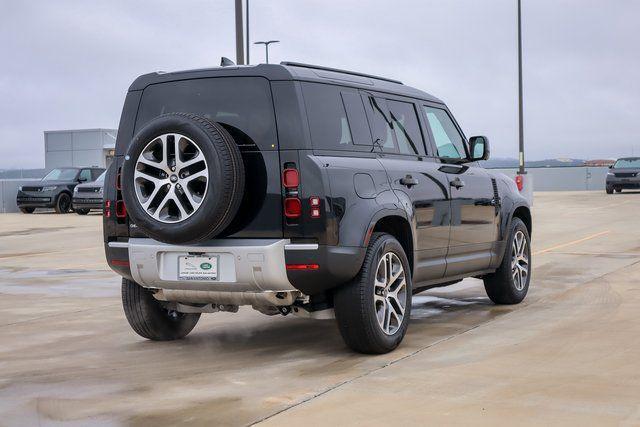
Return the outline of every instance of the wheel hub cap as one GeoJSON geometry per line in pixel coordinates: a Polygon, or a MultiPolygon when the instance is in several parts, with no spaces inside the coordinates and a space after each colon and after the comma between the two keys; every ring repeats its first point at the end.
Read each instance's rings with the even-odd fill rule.
{"type": "Polygon", "coordinates": [[[374,290],[374,302],[378,324],[383,332],[388,335],[393,335],[401,326],[405,315],[407,298],[407,292],[405,272],[401,262],[397,255],[392,252],[388,252],[383,255],[378,264],[376,271],[374,290]]]}
{"type": "Polygon", "coordinates": [[[135,191],[137,199],[141,206],[149,216],[158,221],[166,223],[175,223],[184,221],[193,215],[203,203],[209,183],[209,172],[206,159],[196,143],[185,135],[174,133],[169,133],[158,136],[148,143],[141,153],[136,161],[134,180],[135,191]]]}

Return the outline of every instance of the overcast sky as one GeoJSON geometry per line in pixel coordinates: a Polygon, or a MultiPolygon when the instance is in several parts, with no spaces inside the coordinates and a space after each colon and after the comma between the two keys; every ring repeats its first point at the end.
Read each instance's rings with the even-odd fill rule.
{"type": "MultiPolygon", "coordinates": [[[[218,65],[221,55],[235,59],[233,0],[184,1],[68,1],[0,0],[0,98],[0,168],[44,167],[43,130],[107,127],[116,129],[127,87],[136,76],[150,71],[187,69],[218,65]]],[[[446,101],[468,136],[482,134],[490,137],[493,157],[517,157],[517,77],[516,0],[348,1],[251,0],[251,40],[280,39],[270,50],[270,61],[291,60],[354,70],[392,77],[431,93],[446,101]]],[[[640,0],[523,0],[525,115],[525,137],[528,160],[561,157],[593,158],[640,154],[640,0]]],[[[264,62],[264,48],[252,46],[251,63],[264,62]]]]}

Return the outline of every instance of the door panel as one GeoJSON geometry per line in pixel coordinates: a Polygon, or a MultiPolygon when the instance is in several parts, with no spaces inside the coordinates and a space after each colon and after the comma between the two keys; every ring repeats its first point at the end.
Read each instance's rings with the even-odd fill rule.
{"type": "Polygon", "coordinates": [[[439,169],[445,172],[450,183],[451,199],[451,228],[446,276],[450,276],[487,269],[490,265],[493,245],[498,235],[499,214],[495,206],[496,202],[490,176],[483,168],[469,165],[444,165],[439,169]]]}
{"type": "Polygon", "coordinates": [[[445,274],[447,249],[450,230],[450,203],[449,199],[447,175],[438,170],[439,165],[430,159],[420,160],[414,157],[399,159],[385,155],[380,160],[387,171],[393,189],[401,202],[413,212],[416,234],[415,251],[414,282],[415,286],[424,281],[442,278],[445,274]],[[414,185],[405,185],[409,176],[415,183],[414,185]]]}
{"type": "Polygon", "coordinates": [[[432,158],[425,158],[426,153],[422,129],[415,104],[399,98],[389,99],[363,94],[365,108],[380,161],[386,170],[393,190],[404,208],[414,215],[411,219],[415,231],[414,242],[414,284],[418,288],[419,282],[443,278],[446,268],[446,256],[449,237],[450,208],[448,182],[446,174],[438,170],[439,164],[432,158]]]}
{"type": "Polygon", "coordinates": [[[451,209],[451,223],[446,276],[454,276],[486,269],[490,267],[493,245],[498,235],[498,212],[491,178],[487,172],[475,163],[463,163],[469,156],[466,139],[449,112],[441,105],[423,105],[424,118],[433,144],[442,163],[439,170],[446,174],[450,191],[451,209]]]}

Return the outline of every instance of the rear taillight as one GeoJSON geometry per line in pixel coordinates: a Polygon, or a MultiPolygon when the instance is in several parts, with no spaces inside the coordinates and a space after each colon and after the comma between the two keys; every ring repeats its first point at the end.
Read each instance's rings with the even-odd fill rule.
{"type": "Polygon", "coordinates": [[[309,198],[310,210],[310,214],[311,218],[319,218],[321,215],[320,202],[320,198],[315,196],[309,198]]]}
{"type": "Polygon", "coordinates": [[[116,176],[116,190],[120,191],[122,189],[121,182],[121,175],[120,170],[119,170],[116,176]]]}
{"type": "Polygon", "coordinates": [[[298,170],[296,168],[295,163],[290,162],[285,164],[284,170],[282,174],[282,184],[284,188],[285,197],[284,200],[284,216],[289,220],[294,220],[291,224],[295,224],[295,220],[301,216],[302,214],[302,204],[299,198],[299,191],[300,179],[298,170]]]}
{"type": "Polygon", "coordinates": [[[283,171],[283,186],[287,189],[298,189],[300,181],[299,176],[298,170],[293,168],[288,168],[283,171]]]}
{"type": "Polygon", "coordinates": [[[127,213],[126,207],[123,200],[118,200],[116,203],[116,217],[119,218],[126,218],[127,214],[127,213]]]}
{"type": "Polygon", "coordinates": [[[301,217],[302,212],[302,205],[300,200],[296,197],[289,197],[284,199],[284,213],[285,217],[292,219],[301,217]]]}
{"type": "Polygon", "coordinates": [[[517,184],[518,191],[522,192],[523,188],[523,179],[522,175],[516,175],[515,180],[516,186],[517,184]]]}
{"type": "Polygon", "coordinates": [[[111,216],[111,200],[105,200],[104,205],[104,215],[106,218],[110,218],[111,216]]]}

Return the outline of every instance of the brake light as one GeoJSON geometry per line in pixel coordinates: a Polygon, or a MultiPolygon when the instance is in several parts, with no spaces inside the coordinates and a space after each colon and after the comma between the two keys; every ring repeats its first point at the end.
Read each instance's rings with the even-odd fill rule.
{"type": "Polygon", "coordinates": [[[297,271],[304,270],[318,270],[320,265],[316,264],[286,264],[286,269],[289,270],[299,270],[297,271]]]}
{"type": "Polygon", "coordinates": [[[116,176],[116,190],[120,191],[122,189],[121,182],[121,175],[120,170],[119,170],[116,176]]]}
{"type": "Polygon", "coordinates": [[[284,204],[284,213],[285,217],[290,218],[297,218],[301,216],[302,211],[302,207],[300,199],[292,197],[285,199],[284,204]]]}
{"type": "Polygon", "coordinates": [[[106,218],[110,218],[111,216],[111,200],[105,200],[104,205],[104,214],[106,218]]]}
{"type": "Polygon", "coordinates": [[[112,265],[116,266],[129,267],[130,265],[129,261],[127,260],[122,260],[112,259],[111,262],[112,265]]]}
{"type": "Polygon", "coordinates": [[[299,174],[297,170],[292,168],[288,168],[283,171],[283,186],[288,189],[298,188],[300,180],[299,179],[299,174]]]}
{"type": "Polygon", "coordinates": [[[116,203],[116,217],[119,218],[126,218],[127,214],[127,213],[126,207],[123,200],[118,200],[116,203]]]}
{"type": "Polygon", "coordinates": [[[523,188],[523,179],[522,175],[516,175],[515,180],[516,186],[517,184],[518,191],[522,192],[523,188]]]}

